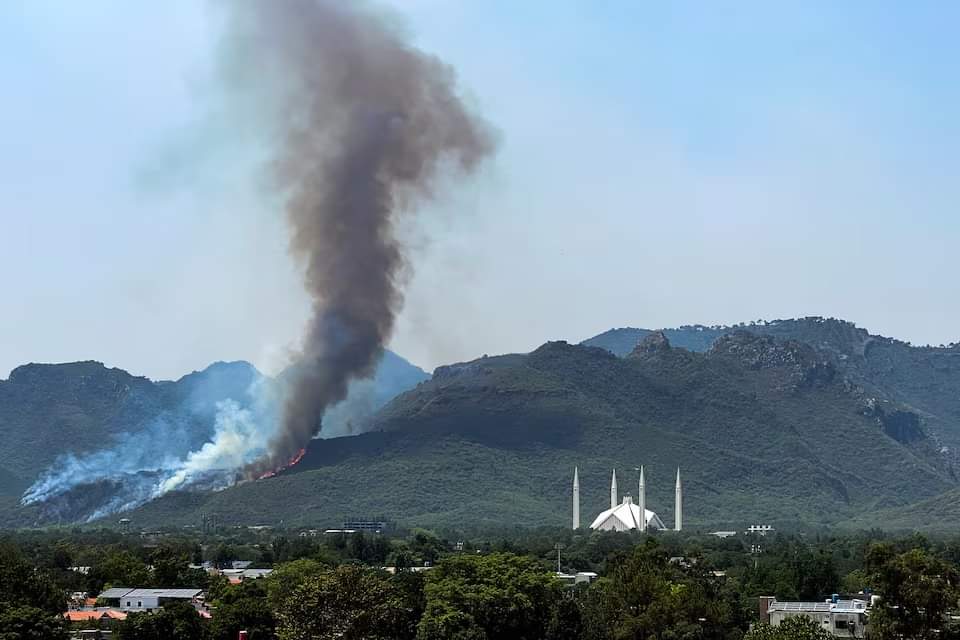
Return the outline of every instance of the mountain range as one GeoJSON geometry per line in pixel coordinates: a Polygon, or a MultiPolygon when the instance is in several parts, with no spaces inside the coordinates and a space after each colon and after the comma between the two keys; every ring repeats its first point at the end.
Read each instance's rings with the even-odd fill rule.
{"type": "MultiPolygon", "coordinates": [[[[142,526],[197,524],[201,512],[229,523],[339,526],[348,517],[381,517],[410,525],[458,527],[568,525],[573,466],[579,467],[584,521],[608,505],[611,468],[617,468],[622,494],[635,494],[636,466],[646,466],[648,506],[671,522],[674,473],[680,467],[685,487],[685,521],[690,527],[741,526],[757,522],[930,528],[960,523],[956,452],[960,446],[960,346],[916,347],[834,319],[808,318],[728,327],[687,326],[662,332],[628,328],[611,330],[579,344],[549,342],[530,353],[488,357],[438,368],[431,377],[408,370],[394,390],[380,389],[375,411],[363,412],[361,420],[341,420],[341,434],[364,429],[358,435],[314,440],[299,464],[270,479],[243,483],[219,492],[173,492],[128,514],[142,526]]],[[[69,520],[81,513],[51,513],[15,506],[18,493],[60,454],[68,450],[92,450],[155,415],[174,415],[200,439],[210,428],[203,411],[215,397],[234,394],[257,373],[247,365],[219,365],[176,382],[155,383],[92,363],[22,366],[0,385],[0,435],[17,446],[5,447],[0,461],[1,516],[7,525],[69,520]]]]}
{"type": "MultiPolygon", "coordinates": [[[[95,361],[60,364],[27,364],[14,369],[7,380],[0,380],[0,437],[6,445],[0,449],[0,525],[42,524],[86,519],[117,490],[117,484],[151,480],[140,470],[155,467],[159,458],[181,458],[203,446],[213,436],[219,403],[229,399],[243,406],[251,405],[253,385],[271,382],[247,362],[218,362],[174,381],[153,381],[95,361]],[[18,505],[23,492],[49,469],[60,470],[69,464],[75,480],[82,480],[77,489],[47,504],[22,508],[18,505]]],[[[385,351],[372,378],[352,384],[347,399],[332,408],[324,418],[324,436],[345,435],[393,397],[430,376],[396,354],[385,351]]],[[[285,370],[277,378],[289,375],[285,370]]]]}

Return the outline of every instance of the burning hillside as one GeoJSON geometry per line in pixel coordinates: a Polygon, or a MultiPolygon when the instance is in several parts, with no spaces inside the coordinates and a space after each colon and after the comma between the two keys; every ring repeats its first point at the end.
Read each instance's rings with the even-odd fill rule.
{"type": "Polygon", "coordinates": [[[256,478],[257,480],[261,480],[274,477],[280,473],[298,464],[304,456],[306,452],[306,448],[301,448],[288,462],[273,470],[265,472],[256,478]]]}
{"type": "MultiPolygon", "coordinates": [[[[289,232],[289,250],[302,269],[304,289],[312,302],[300,348],[279,388],[251,387],[249,404],[225,401],[217,406],[214,431],[207,442],[184,453],[164,451],[164,433],[151,440],[131,472],[150,479],[123,509],[174,491],[223,488],[243,479],[269,478],[299,463],[309,442],[318,435],[324,414],[346,398],[352,382],[372,377],[393,332],[412,267],[398,229],[409,227],[408,221],[437,195],[442,178],[472,173],[495,148],[489,128],[461,101],[454,71],[442,61],[411,46],[405,34],[369,3],[334,0],[291,0],[280,2],[225,3],[227,29],[223,43],[226,96],[238,100],[239,115],[266,119],[243,123],[265,133],[267,183],[275,188],[289,232]]],[[[51,469],[22,495],[23,505],[43,503],[76,487],[76,468],[84,472],[84,483],[117,476],[103,460],[123,459],[129,442],[101,455],[91,454],[51,469]]]]}

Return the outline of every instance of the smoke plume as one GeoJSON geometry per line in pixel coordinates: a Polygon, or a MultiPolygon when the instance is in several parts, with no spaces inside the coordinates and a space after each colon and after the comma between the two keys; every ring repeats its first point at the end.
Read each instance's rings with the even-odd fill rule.
{"type": "MultiPolygon", "coordinates": [[[[125,424],[116,443],[98,452],[61,456],[20,498],[24,505],[42,505],[42,516],[58,519],[93,519],[132,508],[177,489],[219,489],[234,483],[242,472],[248,478],[266,477],[295,462],[320,428],[323,415],[347,397],[351,382],[371,377],[382,356],[403,300],[402,283],[411,270],[396,231],[400,222],[433,199],[440,180],[449,174],[469,174],[494,148],[486,125],[472,115],[458,95],[452,68],[411,46],[391,22],[362,0],[237,0],[229,4],[227,42],[229,83],[263,101],[268,119],[271,182],[283,197],[292,253],[302,263],[305,287],[312,300],[312,312],[295,361],[279,381],[254,381],[243,397],[221,397],[210,392],[195,408],[191,403],[142,427],[125,424]],[[204,434],[191,427],[198,419],[213,426],[204,434]]],[[[340,407],[341,419],[351,408],[340,407]]],[[[259,109],[240,112],[261,115],[259,109]]]]}
{"type": "Polygon", "coordinates": [[[269,454],[250,470],[252,474],[284,464],[318,433],[324,410],[346,397],[349,381],[370,376],[392,331],[403,300],[402,281],[409,269],[397,232],[398,221],[434,198],[438,180],[450,171],[469,173],[493,150],[492,136],[459,98],[453,70],[438,59],[412,47],[394,25],[365,2],[354,0],[278,0],[238,3],[232,16],[237,58],[233,70],[245,86],[276,86],[277,116],[271,169],[284,198],[292,253],[304,266],[304,285],[312,300],[312,311],[275,435],[268,444],[269,454]]]}

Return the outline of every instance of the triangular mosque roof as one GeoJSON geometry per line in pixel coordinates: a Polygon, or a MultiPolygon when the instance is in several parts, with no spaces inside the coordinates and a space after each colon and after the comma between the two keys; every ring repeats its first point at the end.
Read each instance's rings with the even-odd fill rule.
{"type": "MultiPolygon", "coordinates": [[[[622,503],[599,514],[590,526],[593,529],[616,530],[620,531],[640,528],[640,507],[633,503],[631,496],[625,496],[622,503]]],[[[646,508],[645,513],[646,528],[666,530],[665,525],[656,513],[646,508]]]]}

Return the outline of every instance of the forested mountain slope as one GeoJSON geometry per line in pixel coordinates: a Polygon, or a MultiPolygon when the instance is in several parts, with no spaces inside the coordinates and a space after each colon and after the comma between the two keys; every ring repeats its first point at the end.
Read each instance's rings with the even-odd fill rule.
{"type": "MultiPolygon", "coordinates": [[[[943,446],[955,465],[960,463],[960,343],[943,346],[915,346],[899,340],[871,334],[866,330],[846,321],[814,317],[801,319],[743,324],[736,327],[705,327],[697,325],[665,330],[671,341],[696,351],[706,351],[720,337],[735,331],[742,331],[802,342],[813,347],[834,365],[841,376],[851,384],[863,388],[866,394],[905,405],[917,415],[923,428],[943,446]]],[[[609,331],[589,339],[583,343],[602,347],[618,355],[626,355],[638,341],[651,332],[645,329],[624,328],[609,331]]]]}
{"type": "Polygon", "coordinates": [[[339,525],[347,516],[378,515],[410,524],[532,525],[565,523],[569,520],[570,482],[574,465],[580,466],[584,521],[607,505],[610,468],[619,468],[621,493],[636,494],[634,468],[642,463],[647,470],[648,504],[670,523],[673,509],[673,475],[678,465],[684,475],[686,523],[741,525],[760,520],[838,523],[888,507],[903,506],[941,494],[956,486],[950,466],[905,407],[870,396],[844,379],[833,360],[807,344],[741,332],[719,338],[706,354],[672,348],[663,334],[652,334],[624,359],[602,349],[554,342],[527,354],[492,357],[437,369],[433,379],[396,398],[375,417],[376,433],[314,442],[302,462],[276,478],[244,484],[216,494],[170,496],[143,507],[135,516],[147,522],[193,522],[200,511],[219,514],[223,521],[339,525]]]}

